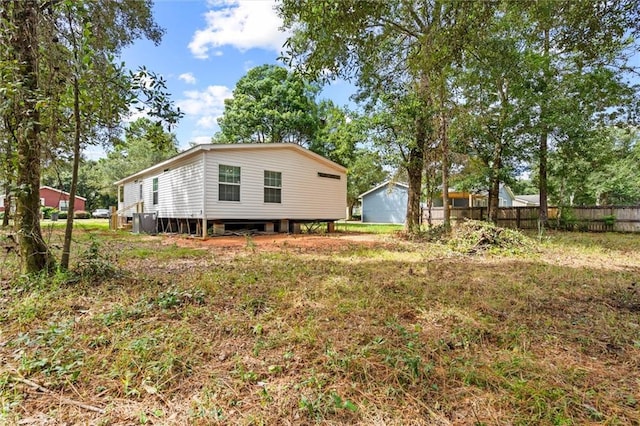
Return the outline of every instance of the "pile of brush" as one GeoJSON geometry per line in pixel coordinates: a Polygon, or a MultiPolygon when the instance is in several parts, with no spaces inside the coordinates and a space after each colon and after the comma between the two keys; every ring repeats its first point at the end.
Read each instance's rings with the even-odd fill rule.
{"type": "Polygon", "coordinates": [[[469,220],[465,221],[453,227],[450,237],[447,243],[452,249],[468,254],[474,254],[489,251],[526,252],[531,251],[535,245],[534,241],[520,232],[515,230],[500,227],[488,222],[469,220]]]}

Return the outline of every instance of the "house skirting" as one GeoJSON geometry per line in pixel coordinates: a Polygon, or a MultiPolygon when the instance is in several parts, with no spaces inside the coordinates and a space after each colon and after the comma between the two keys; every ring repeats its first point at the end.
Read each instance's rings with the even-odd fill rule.
{"type": "Polygon", "coordinates": [[[201,218],[157,218],[157,231],[160,233],[176,233],[202,237],[223,235],[229,231],[245,232],[250,231],[265,233],[301,233],[303,226],[310,226],[310,224],[316,224],[320,227],[326,223],[326,232],[334,232],[335,229],[334,222],[339,219],[328,219],[324,218],[314,219],[209,219],[205,220],[201,218]]]}

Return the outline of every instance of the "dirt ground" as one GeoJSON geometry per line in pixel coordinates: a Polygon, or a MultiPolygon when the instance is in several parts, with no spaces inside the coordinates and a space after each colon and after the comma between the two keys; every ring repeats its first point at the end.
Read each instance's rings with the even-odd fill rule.
{"type": "Polygon", "coordinates": [[[238,248],[251,247],[266,251],[276,251],[284,248],[323,249],[339,249],[353,244],[371,246],[378,244],[384,241],[388,236],[372,234],[361,234],[335,233],[328,235],[298,234],[278,234],[243,236],[228,236],[212,237],[205,239],[175,235],[165,235],[161,237],[163,245],[175,245],[183,247],[209,249],[218,248],[238,248]]]}

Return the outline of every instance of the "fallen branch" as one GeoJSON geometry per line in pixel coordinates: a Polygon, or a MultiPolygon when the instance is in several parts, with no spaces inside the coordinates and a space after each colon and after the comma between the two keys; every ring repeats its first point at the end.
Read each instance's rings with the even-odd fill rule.
{"type": "Polygon", "coordinates": [[[86,410],[96,412],[101,414],[105,414],[105,410],[98,407],[93,406],[89,405],[61,396],[54,392],[30,380],[22,378],[13,377],[14,380],[29,386],[41,392],[57,396],[62,403],[75,406],[86,410]]]}

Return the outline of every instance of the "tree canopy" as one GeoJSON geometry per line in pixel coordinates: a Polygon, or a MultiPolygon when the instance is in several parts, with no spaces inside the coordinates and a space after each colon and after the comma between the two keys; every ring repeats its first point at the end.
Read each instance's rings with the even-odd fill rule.
{"type": "Polygon", "coordinates": [[[238,81],[233,91],[233,97],[225,100],[224,115],[218,120],[221,130],[214,140],[218,142],[235,143],[274,143],[287,142],[307,146],[314,138],[318,125],[315,97],[318,91],[318,87],[307,82],[300,74],[289,72],[285,68],[274,65],[262,65],[252,69],[238,81]]]}
{"type": "MultiPolygon", "coordinates": [[[[122,48],[142,36],[158,42],[163,32],[152,20],[151,1],[125,0],[117,2],[103,0],[70,2],[24,1],[3,0],[0,18],[0,36],[6,49],[0,54],[0,71],[2,86],[0,109],[3,119],[7,148],[4,153],[13,157],[15,168],[5,170],[5,185],[13,189],[17,205],[16,220],[24,272],[34,272],[52,268],[55,262],[42,237],[39,225],[41,163],[46,159],[53,161],[61,155],[68,155],[73,163],[70,193],[72,200],[76,192],[82,149],[88,144],[108,139],[135,101],[143,102],[150,114],[161,116],[171,123],[181,117],[165,94],[162,80],[151,78],[147,70],[128,74],[123,65],[116,63],[115,58],[122,48]]],[[[73,220],[73,201],[71,201],[61,264],[64,269],[68,266],[73,220]]]]}
{"type": "Polygon", "coordinates": [[[592,136],[604,125],[633,117],[634,98],[638,90],[623,79],[631,69],[628,61],[630,54],[637,50],[640,14],[639,0],[625,0],[618,2],[583,2],[568,0],[548,0],[536,2],[464,2],[444,0],[370,2],[344,1],[305,1],[283,0],[278,9],[292,35],[286,43],[285,58],[300,70],[322,81],[338,77],[353,81],[359,88],[358,98],[377,113],[377,124],[372,131],[398,149],[395,153],[408,175],[409,195],[406,226],[411,233],[417,224],[423,175],[434,175],[426,169],[439,164],[446,221],[448,178],[457,151],[470,157],[472,168],[489,191],[492,207],[496,207],[499,184],[515,179],[525,163],[534,162],[541,197],[540,218],[544,224],[547,218],[548,167],[550,161],[557,161],[576,147],[585,150],[598,149],[592,136]]]}

